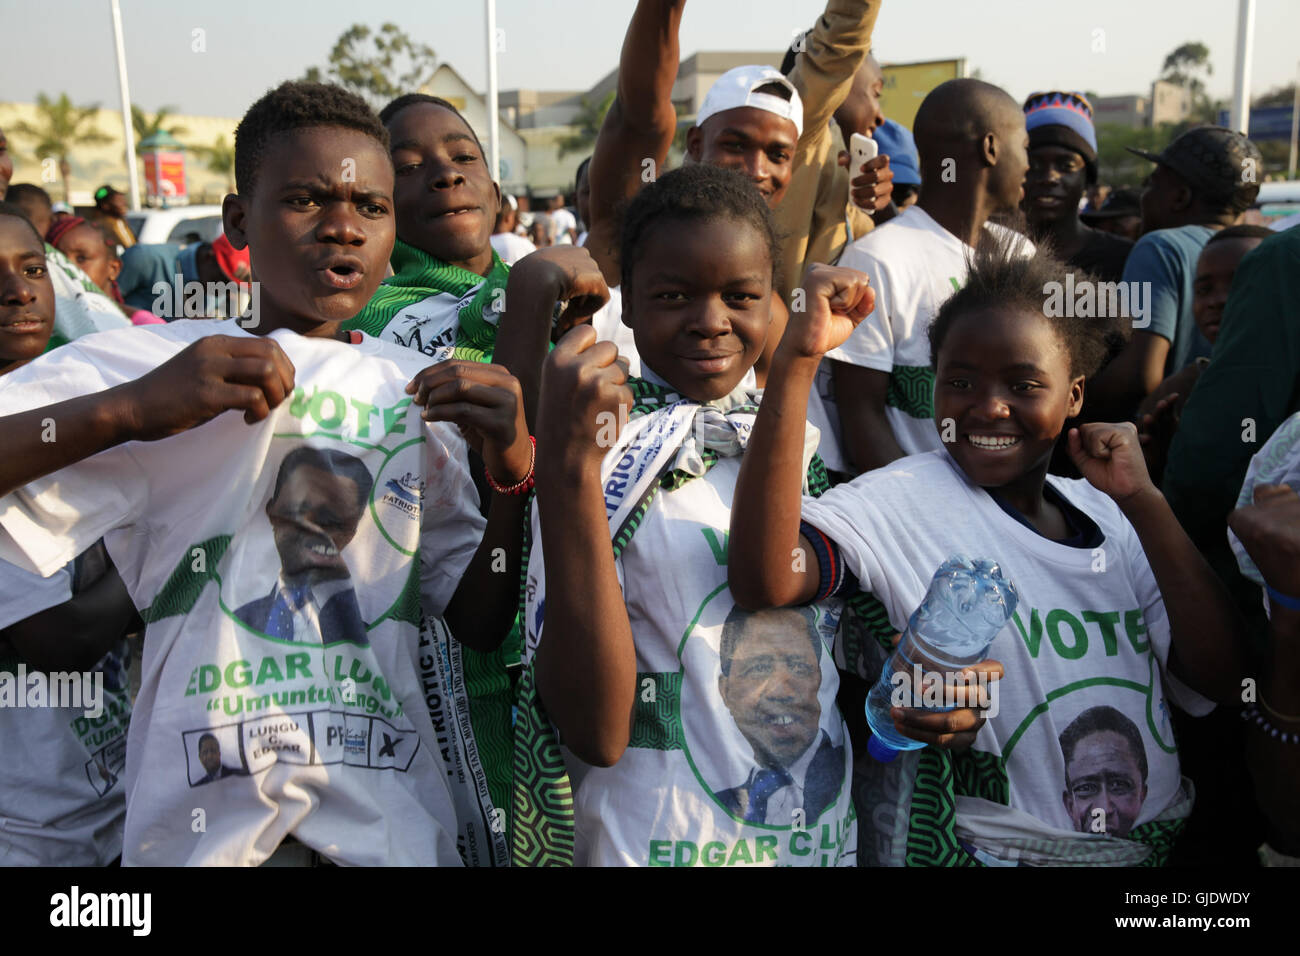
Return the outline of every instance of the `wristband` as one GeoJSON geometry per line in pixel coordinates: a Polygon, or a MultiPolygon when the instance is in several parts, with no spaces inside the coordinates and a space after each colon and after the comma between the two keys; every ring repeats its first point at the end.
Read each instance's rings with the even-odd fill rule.
{"type": "Polygon", "coordinates": [[[486,480],[493,491],[499,494],[515,496],[527,494],[534,486],[536,449],[535,438],[530,435],[530,463],[525,477],[513,485],[507,486],[502,486],[494,479],[489,470],[485,468],[486,480]]]}
{"type": "Polygon", "coordinates": [[[1267,584],[1265,586],[1270,602],[1287,609],[1295,611],[1300,611],[1300,599],[1283,594],[1267,584]]]}

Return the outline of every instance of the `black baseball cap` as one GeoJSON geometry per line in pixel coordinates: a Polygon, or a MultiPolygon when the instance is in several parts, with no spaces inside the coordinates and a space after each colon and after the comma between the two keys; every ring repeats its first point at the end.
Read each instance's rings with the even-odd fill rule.
{"type": "Polygon", "coordinates": [[[123,195],[123,193],[110,185],[106,184],[98,188],[94,194],[94,201],[98,203],[117,195],[123,195]]]}
{"type": "Polygon", "coordinates": [[[1087,225],[1091,225],[1095,222],[1120,218],[1128,216],[1140,216],[1141,189],[1129,187],[1113,190],[1107,197],[1099,209],[1081,214],[1079,218],[1087,225]]]}
{"type": "Polygon", "coordinates": [[[1212,202],[1221,202],[1237,211],[1245,211],[1254,202],[1259,190],[1258,179],[1263,173],[1262,156],[1258,148],[1243,134],[1223,127],[1203,126],[1182,133],[1159,154],[1132,147],[1125,147],[1132,153],[1169,168],[1179,175],[1195,193],[1212,202]]]}

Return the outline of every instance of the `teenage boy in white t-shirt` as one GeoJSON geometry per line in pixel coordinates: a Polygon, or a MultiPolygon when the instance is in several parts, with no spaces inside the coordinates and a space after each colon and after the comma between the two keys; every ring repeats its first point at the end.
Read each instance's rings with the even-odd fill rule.
{"type": "MultiPolygon", "coordinates": [[[[0,865],[106,865],[121,855],[125,803],[122,776],[131,703],[126,682],[126,631],[136,612],[99,543],[46,578],[0,559],[0,736],[5,742],[5,759],[0,769],[0,865]],[[73,685],[59,675],[73,673],[73,685]]],[[[54,329],[57,297],[42,238],[20,209],[0,201],[0,377],[22,367],[44,351],[54,329]]]]}
{"type": "MultiPolygon", "coordinates": [[[[867,273],[876,297],[875,309],[844,344],[826,354],[809,403],[809,420],[823,432],[819,451],[829,470],[849,477],[877,468],[900,457],[943,447],[933,424],[933,375],[929,366],[928,327],[941,305],[964,283],[969,255],[984,233],[1001,228],[986,222],[992,214],[1018,206],[1028,165],[1026,124],[1018,104],[1002,90],[978,80],[960,79],[942,84],[928,95],[918,111],[914,130],[922,168],[922,191],[916,205],[847,248],[838,265],[867,273]]],[[[1023,251],[1033,251],[1026,239],[1023,251]]]]}
{"type": "MultiPolygon", "coordinates": [[[[186,323],[87,337],[8,376],[0,386],[0,429],[11,452],[0,469],[0,558],[49,575],[101,534],[150,630],[127,756],[126,864],[260,864],[293,839],[335,863],[457,865],[499,838],[487,820],[458,819],[439,752],[455,729],[455,714],[435,726],[430,698],[444,687],[441,616],[467,645],[490,649],[510,627],[517,588],[522,497],[494,494],[484,527],[457,424],[480,449],[489,477],[505,490],[529,484],[532,452],[517,381],[498,366],[448,361],[425,369],[426,358],[342,328],[379,286],[393,242],[393,173],[385,130],[361,99],[329,85],[288,82],[253,104],[236,133],[237,194],[224,200],[225,230],[236,248],[249,247],[262,294],[260,316],[217,323],[186,323]],[[294,552],[308,578],[323,578],[344,559],[365,636],[321,632],[312,642],[286,639],[283,630],[237,612],[266,594],[285,570],[278,545],[287,534],[301,539],[294,552]],[[327,500],[282,511],[275,486],[282,462],[303,446],[352,456],[374,477],[366,511],[355,527],[327,500]],[[209,735],[215,738],[228,774],[212,775],[209,735]]],[[[340,476],[325,454],[298,471],[305,488],[340,476]]]]}

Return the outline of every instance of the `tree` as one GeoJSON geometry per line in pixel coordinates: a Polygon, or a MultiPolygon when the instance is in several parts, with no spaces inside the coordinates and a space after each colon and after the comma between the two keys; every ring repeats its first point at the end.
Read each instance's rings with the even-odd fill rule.
{"type": "Polygon", "coordinates": [[[1189,90],[1192,102],[1192,115],[1197,121],[1213,123],[1216,119],[1219,104],[1211,99],[1206,92],[1206,81],[1213,71],[1208,47],[1201,42],[1187,42],[1176,48],[1165,58],[1159,78],[1177,84],[1189,90]]]}
{"type": "Polygon", "coordinates": [[[71,167],[68,158],[78,147],[111,143],[112,139],[97,128],[95,120],[99,105],[75,106],[65,92],[55,101],[42,92],[36,96],[37,124],[20,121],[11,127],[9,132],[36,140],[33,151],[38,159],[56,158],[63,185],[63,200],[69,201],[71,167]]]}
{"type": "Polygon", "coordinates": [[[330,53],[327,68],[310,67],[302,79],[314,82],[333,82],[361,96],[378,109],[398,95],[416,91],[431,79],[436,68],[436,58],[432,47],[415,42],[396,25],[390,22],[382,25],[376,33],[364,24],[354,24],[339,37],[330,53]]]}
{"type": "Polygon", "coordinates": [[[233,144],[228,143],[224,135],[219,135],[211,145],[205,146],[196,145],[187,147],[190,151],[203,160],[207,170],[224,176],[228,192],[235,192],[234,177],[234,160],[235,156],[233,144]]]}
{"type": "Polygon", "coordinates": [[[615,90],[610,90],[598,103],[583,95],[580,100],[580,108],[570,125],[577,127],[576,132],[559,138],[557,142],[560,159],[569,154],[590,151],[593,147],[605,117],[615,98],[615,90]]]}
{"type": "Polygon", "coordinates": [[[166,125],[170,114],[174,116],[176,112],[176,107],[170,106],[162,106],[151,117],[137,105],[131,104],[132,123],[136,140],[135,146],[137,154],[142,152],[140,144],[148,137],[162,131],[177,138],[186,132],[186,127],[178,125],[166,125]]]}
{"type": "Polygon", "coordinates": [[[1171,124],[1164,124],[1155,128],[1146,127],[1132,128],[1125,125],[1103,124],[1096,129],[1098,148],[1098,180],[1115,187],[1140,185],[1153,168],[1153,163],[1127,151],[1127,147],[1134,147],[1158,153],[1174,138],[1177,127],[1171,124]]]}

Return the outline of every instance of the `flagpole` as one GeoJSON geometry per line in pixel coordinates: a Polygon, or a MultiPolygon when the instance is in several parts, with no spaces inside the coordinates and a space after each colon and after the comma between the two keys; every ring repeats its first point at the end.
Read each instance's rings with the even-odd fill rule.
{"type": "Polygon", "coordinates": [[[489,154],[489,160],[492,179],[499,182],[500,174],[498,126],[499,120],[497,63],[496,58],[496,19],[495,0],[485,0],[486,18],[487,72],[488,80],[487,99],[489,154]]]}
{"type": "Polygon", "coordinates": [[[1239,9],[1233,97],[1229,122],[1232,129],[1249,135],[1251,69],[1253,50],[1253,36],[1255,5],[1255,0],[1239,0],[1239,9]]]}
{"type": "Polygon", "coordinates": [[[126,162],[128,173],[128,192],[131,210],[138,210],[140,206],[135,149],[135,139],[131,113],[131,104],[129,92],[119,0],[110,0],[111,11],[116,51],[116,57],[121,103],[126,162]]]}

